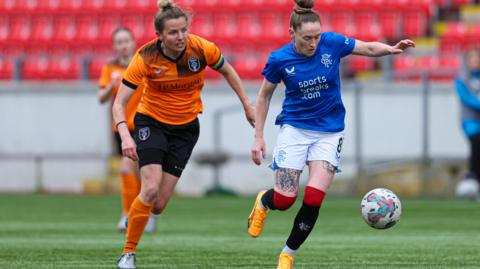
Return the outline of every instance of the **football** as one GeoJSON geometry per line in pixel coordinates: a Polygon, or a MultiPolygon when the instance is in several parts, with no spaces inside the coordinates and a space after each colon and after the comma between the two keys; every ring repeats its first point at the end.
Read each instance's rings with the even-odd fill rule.
{"type": "Polygon", "coordinates": [[[479,185],[477,180],[473,178],[467,178],[462,180],[461,180],[456,187],[455,193],[456,197],[461,198],[470,199],[476,199],[479,192],[479,185]]]}
{"type": "Polygon", "coordinates": [[[361,202],[361,213],[364,220],[368,225],[374,228],[379,229],[387,229],[393,226],[400,220],[402,209],[400,200],[396,194],[390,190],[383,188],[378,188],[370,191],[364,196],[361,202]]]}

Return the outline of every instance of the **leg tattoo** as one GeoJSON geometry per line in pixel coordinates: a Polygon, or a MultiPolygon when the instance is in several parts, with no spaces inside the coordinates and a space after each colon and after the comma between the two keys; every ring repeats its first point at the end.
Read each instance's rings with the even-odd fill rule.
{"type": "Polygon", "coordinates": [[[323,161],[323,166],[329,173],[334,174],[336,171],[336,167],[329,162],[327,161],[323,161]]]}
{"type": "Polygon", "coordinates": [[[276,170],[275,185],[277,188],[283,192],[294,193],[296,194],[298,191],[298,180],[301,173],[301,170],[290,169],[286,168],[278,168],[280,169],[276,170]]]}

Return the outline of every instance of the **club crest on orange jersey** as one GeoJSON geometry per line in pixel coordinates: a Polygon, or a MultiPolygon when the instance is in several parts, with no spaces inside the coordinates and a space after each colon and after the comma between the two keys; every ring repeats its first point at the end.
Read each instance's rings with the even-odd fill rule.
{"type": "Polygon", "coordinates": [[[141,141],[145,141],[149,138],[150,134],[150,130],[149,127],[145,127],[140,129],[139,128],[138,136],[141,141]]]}
{"type": "Polygon", "coordinates": [[[189,68],[192,72],[196,72],[200,70],[200,62],[198,58],[191,58],[188,60],[188,64],[189,68]]]}

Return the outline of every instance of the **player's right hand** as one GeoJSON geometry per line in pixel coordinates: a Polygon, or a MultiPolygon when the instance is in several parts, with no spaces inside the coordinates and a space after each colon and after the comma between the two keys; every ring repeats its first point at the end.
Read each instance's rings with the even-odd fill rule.
{"type": "Polygon", "coordinates": [[[266,157],[266,147],[265,142],[263,138],[255,138],[254,144],[253,144],[251,152],[253,161],[256,165],[260,165],[261,163],[261,158],[265,159],[266,157]]]}
{"type": "Polygon", "coordinates": [[[122,140],[122,152],[123,156],[129,158],[134,161],[138,161],[138,156],[136,150],[136,144],[131,136],[126,137],[128,138],[122,140]]]}

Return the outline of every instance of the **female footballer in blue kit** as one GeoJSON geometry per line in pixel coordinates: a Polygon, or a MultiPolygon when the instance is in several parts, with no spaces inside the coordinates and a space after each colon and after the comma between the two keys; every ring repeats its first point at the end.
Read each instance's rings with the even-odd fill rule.
{"type": "Polygon", "coordinates": [[[314,0],[295,0],[295,9],[291,16],[289,33],[293,41],[278,50],[272,52],[262,73],[265,77],[257,98],[256,109],[255,139],[252,149],[252,158],[256,165],[261,165],[261,157],[265,158],[266,146],[263,135],[265,121],[272,95],[278,83],[283,82],[286,87],[282,110],[275,121],[280,127],[277,144],[274,150],[274,159],[275,181],[273,189],[259,192],[248,220],[248,232],[253,237],[258,237],[263,227],[268,210],[286,210],[292,206],[298,194],[299,177],[306,163],[309,168],[309,177],[305,192],[303,203],[296,217],[289,237],[278,261],[278,268],[292,268],[294,254],[306,239],[315,225],[324,196],[338,170],[344,133],[344,125],[345,109],[341,99],[339,69],[340,59],[350,54],[376,57],[402,53],[405,49],[416,46],[411,40],[403,40],[392,46],[378,42],[364,42],[331,32],[321,32],[321,22],[318,14],[313,10],[314,0]]]}

